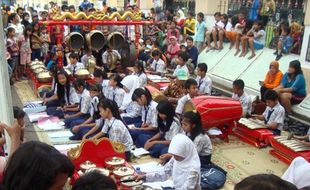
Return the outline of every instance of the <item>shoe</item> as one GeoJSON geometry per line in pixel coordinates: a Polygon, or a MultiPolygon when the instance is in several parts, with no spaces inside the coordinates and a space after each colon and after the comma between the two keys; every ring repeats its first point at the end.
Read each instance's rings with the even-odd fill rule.
{"type": "Polygon", "coordinates": [[[74,135],[68,138],[73,141],[82,140],[77,136],[79,135],[74,135]]]}
{"type": "Polygon", "coordinates": [[[276,61],[279,61],[283,55],[282,54],[278,54],[276,57],[276,61]]]}

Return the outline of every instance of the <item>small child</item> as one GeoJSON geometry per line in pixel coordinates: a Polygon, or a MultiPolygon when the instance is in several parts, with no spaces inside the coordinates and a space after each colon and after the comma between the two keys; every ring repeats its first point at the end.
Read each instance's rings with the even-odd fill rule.
{"type": "Polygon", "coordinates": [[[16,119],[18,124],[21,128],[21,136],[20,138],[21,142],[24,142],[24,135],[25,123],[24,119],[25,115],[25,112],[20,108],[16,106],[13,106],[13,111],[14,119],[16,119]]]}
{"type": "Polygon", "coordinates": [[[240,50],[240,45],[242,34],[246,26],[246,23],[245,14],[242,12],[238,14],[238,22],[235,26],[235,31],[237,34],[235,43],[237,52],[236,50],[235,56],[237,56],[239,54],[240,50]]]}
{"type": "Polygon", "coordinates": [[[279,40],[278,43],[277,49],[275,53],[273,54],[277,55],[276,58],[277,61],[281,59],[280,58],[284,55],[281,53],[285,53],[285,54],[289,53],[290,48],[293,46],[293,40],[291,36],[289,35],[290,33],[290,28],[288,27],[284,27],[282,30],[282,32],[279,40]]]}
{"type": "Polygon", "coordinates": [[[20,49],[20,67],[21,65],[19,76],[20,74],[20,76],[25,74],[25,70],[28,63],[29,64],[31,61],[31,47],[30,40],[32,33],[32,28],[31,26],[27,26],[24,30],[24,31],[23,35],[20,35],[18,40],[20,49]]]}
{"type": "Polygon", "coordinates": [[[40,36],[42,42],[41,49],[42,57],[43,57],[45,61],[49,52],[49,45],[51,42],[50,36],[47,30],[46,26],[42,25],[40,31],[41,31],[40,36]]]}
{"type": "Polygon", "coordinates": [[[204,14],[201,12],[200,11],[197,15],[197,22],[195,28],[195,30],[194,43],[197,48],[199,52],[200,53],[203,49],[204,44],[205,40],[205,32],[207,28],[206,23],[204,20],[204,14]]]}
{"type": "Polygon", "coordinates": [[[74,74],[75,74],[77,70],[82,69],[84,69],[85,68],[83,63],[79,62],[78,63],[79,55],[76,53],[72,52],[71,54],[70,52],[69,58],[70,62],[65,68],[70,70],[74,76],[74,74]]]}
{"type": "Polygon", "coordinates": [[[239,79],[238,79],[233,82],[233,90],[232,99],[234,99],[240,101],[242,107],[243,113],[243,117],[245,117],[251,114],[252,105],[251,100],[251,99],[245,91],[244,93],[244,89],[245,85],[243,80],[239,79]]]}
{"type": "Polygon", "coordinates": [[[189,101],[196,96],[197,96],[198,92],[198,85],[195,79],[193,79],[189,78],[185,83],[185,88],[187,92],[186,96],[185,94],[180,100],[179,98],[176,109],[176,113],[179,118],[182,116],[184,109],[185,104],[189,101]]]}
{"type": "Polygon", "coordinates": [[[160,58],[161,56],[161,52],[159,50],[155,50],[152,52],[153,62],[151,63],[150,70],[155,72],[156,73],[163,74],[165,71],[166,65],[164,61],[160,58]]]}
{"type": "Polygon", "coordinates": [[[18,74],[18,68],[17,70],[19,63],[19,49],[17,41],[15,37],[15,29],[11,27],[8,27],[6,37],[7,35],[6,44],[7,50],[10,54],[11,60],[11,67],[13,71],[13,75],[16,81],[19,81],[18,74]]]}
{"type": "Polygon", "coordinates": [[[281,105],[279,102],[279,98],[277,92],[273,90],[267,90],[264,96],[265,102],[266,100],[267,107],[263,114],[261,115],[253,115],[254,119],[256,119],[263,120],[267,128],[272,131],[274,135],[280,135],[284,122],[285,114],[285,110],[281,105]]]}
{"type": "Polygon", "coordinates": [[[115,74],[111,76],[109,82],[109,86],[106,98],[110,99],[111,100],[116,102],[119,108],[120,107],[121,107],[123,100],[125,92],[123,89],[123,85],[121,83],[122,79],[120,75],[116,74],[115,74]]]}
{"type": "Polygon", "coordinates": [[[223,49],[223,42],[224,34],[224,30],[223,30],[225,26],[223,22],[221,20],[221,14],[220,12],[216,12],[214,15],[215,23],[211,31],[207,31],[206,34],[207,40],[207,44],[208,48],[207,51],[211,49],[215,49],[219,50],[223,49]],[[212,34],[213,43],[214,41],[214,45],[212,48],[211,45],[211,36],[212,34]],[[219,37],[219,44],[218,46],[217,37],[219,37]]]}
{"type": "Polygon", "coordinates": [[[252,28],[247,34],[247,35],[242,37],[241,39],[242,43],[242,52],[240,56],[240,57],[244,57],[246,55],[247,51],[247,43],[248,43],[252,54],[251,55],[248,59],[250,60],[256,56],[255,52],[255,48],[256,50],[263,49],[265,45],[266,32],[263,29],[263,22],[261,21],[255,21],[252,28]]]}
{"type": "Polygon", "coordinates": [[[57,66],[57,59],[58,57],[56,53],[52,52],[50,54],[50,59],[45,62],[47,63],[46,66],[47,70],[50,70],[53,66],[57,66]]]}
{"type": "Polygon", "coordinates": [[[65,125],[66,127],[71,129],[74,126],[83,123],[89,116],[89,112],[91,105],[91,97],[88,90],[86,88],[86,83],[84,80],[78,79],[77,79],[74,84],[74,87],[77,94],[80,94],[80,101],[78,106],[77,107],[67,108],[71,110],[66,110],[72,113],[73,114],[66,114],[64,115],[65,121],[64,119],[65,125]]]}
{"type": "Polygon", "coordinates": [[[107,97],[108,93],[109,85],[109,80],[107,74],[104,70],[98,69],[96,69],[93,74],[94,76],[94,80],[95,80],[97,84],[101,85],[101,89],[104,96],[107,97]]]}
{"type": "Polygon", "coordinates": [[[147,75],[146,75],[143,62],[141,60],[137,60],[134,65],[134,72],[133,74],[139,77],[140,81],[141,88],[142,87],[144,86],[147,85],[147,75]]]}
{"type": "Polygon", "coordinates": [[[196,21],[194,17],[194,13],[192,12],[188,12],[188,16],[185,21],[184,25],[184,29],[183,34],[184,32],[183,40],[187,39],[185,38],[189,36],[195,35],[195,27],[196,21]]]}
{"type": "Polygon", "coordinates": [[[206,75],[208,68],[206,63],[199,63],[197,67],[197,75],[196,80],[198,84],[198,94],[201,95],[211,95],[212,85],[212,80],[206,75]]]}

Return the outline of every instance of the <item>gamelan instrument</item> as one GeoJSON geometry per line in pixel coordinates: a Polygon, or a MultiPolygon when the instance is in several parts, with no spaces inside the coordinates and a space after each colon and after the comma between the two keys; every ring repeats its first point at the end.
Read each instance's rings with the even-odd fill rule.
{"type": "Polygon", "coordinates": [[[269,151],[270,154],[278,158],[284,162],[288,164],[290,164],[293,159],[300,156],[307,160],[309,163],[310,161],[310,145],[305,144],[302,142],[298,140],[294,139],[288,140],[288,136],[275,136],[277,137],[270,138],[269,141],[273,149],[269,151]]]}
{"type": "Polygon", "coordinates": [[[234,132],[235,135],[245,142],[255,146],[256,147],[260,148],[265,147],[269,144],[269,138],[274,136],[272,132],[268,130],[263,121],[256,120],[252,119],[241,118],[237,123],[234,132]]]}
{"type": "Polygon", "coordinates": [[[83,46],[84,48],[84,37],[78,32],[72,32],[66,36],[65,39],[67,45],[70,49],[74,50],[78,50],[82,48],[83,46]]]}
{"type": "Polygon", "coordinates": [[[97,30],[93,30],[91,31],[87,34],[86,35],[86,41],[88,45],[88,47],[92,50],[98,50],[98,51],[103,48],[103,47],[105,43],[105,37],[101,31],[97,30]]]}

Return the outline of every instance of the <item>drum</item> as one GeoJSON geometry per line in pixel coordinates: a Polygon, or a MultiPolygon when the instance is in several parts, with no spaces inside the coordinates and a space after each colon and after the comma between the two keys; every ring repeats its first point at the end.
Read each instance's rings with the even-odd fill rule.
{"type": "Polygon", "coordinates": [[[114,49],[117,50],[123,49],[122,48],[126,40],[125,39],[125,38],[122,33],[118,32],[113,32],[109,34],[107,40],[107,45],[108,45],[114,49]]]}
{"type": "Polygon", "coordinates": [[[77,50],[81,49],[84,45],[84,39],[82,35],[78,32],[73,32],[71,33],[65,37],[65,40],[69,48],[71,48],[73,50],[77,50]]]}
{"type": "Polygon", "coordinates": [[[119,51],[119,52],[121,56],[121,64],[123,68],[129,67],[133,67],[137,57],[136,48],[134,43],[132,43],[125,41],[127,42],[124,42],[123,46],[119,51]]]}
{"type": "Polygon", "coordinates": [[[86,40],[88,45],[90,49],[94,50],[98,50],[102,49],[105,43],[105,38],[102,32],[98,30],[93,30],[86,35],[86,40]]]}

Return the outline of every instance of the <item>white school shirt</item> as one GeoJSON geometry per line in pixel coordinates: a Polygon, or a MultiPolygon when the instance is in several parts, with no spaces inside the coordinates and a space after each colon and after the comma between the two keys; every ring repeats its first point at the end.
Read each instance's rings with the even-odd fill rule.
{"type": "Polygon", "coordinates": [[[103,126],[102,131],[104,133],[109,135],[109,139],[112,141],[118,142],[124,144],[125,146],[126,151],[130,151],[132,146],[133,146],[133,141],[129,132],[124,123],[121,120],[115,119],[113,116],[110,120],[106,119],[103,126]]]}
{"type": "MultiPolygon", "coordinates": [[[[164,139],[168,141],[171,141],[173,137],[181,132],[181,125],[179,119],[176,117],[174,117],[174,119],[169,129],[165,134],[164,139]]],[[[163,133],[161,130],[160,132],[161,136],[163,133]]]]}
{"type": "Polygon", "coordinates": [[[147,85],[147,75],[144,73],[140,73],[142,74],[135,73],[134,75],[138,76],[140,81],[141,87],[145,87],[143,86],[147,85]]]}
{"type": "Polygon", "coordinates": [[[216,26],[221,29],[224,29],[225,25],[221,20],[219,21],[214,23],[214,28],[213,28],[214,30],[216,26]]]}
{"type": "Polygon", "coordinates": [[[82,56],[81,61],[84,65],[84,67],[87,67],[89,63],[89,60],[95,60],[95,57],[92,55],[89,56],[86,54],[82,56]]]}
{"type": "Polygon", "coordinates": [[[184,107],[186,103],[190,100],[191,100],[191,98],[189,94],[184,95],[182,98],[181,98],[178,100],[177,105],[175,112],[178,114],[182,114],[183,112],[184,107]]]}
{"type": "Polygon", "coordinates": [[[177,76],[177,72],[182,69],[183,70],[187,73],[187,77],[189,77],[189,71],[187,65],[186,64],[182,66],[178,65],[177,66],[175,70],[174,71],[173,76],[177,76]]]}
{"type": "Polygon", "coordinates": [[[158,113],[156,108],[158,104],[157,102],[156,104],[156,102],[152,100],[148,106],[144,106],[142,109],[142,123],[145,124],[150,124],[153,128],[157,128],[158,126],[157,121],[158,113]]]}
{"type": "Polygon", "coordinates": [[[104,81],[103,79],[102,86],[102,92],[105,97],[108,97],[109,87],[109,81],[110,80],[106,79],[104,81]]]}
{"type": "MultiPolygon", "coordinates": [[[[102,61],[105,66],[107,63],[107,61],[109,53],[108,51],[105,51],[102,55],[102,61]]],[[[117,59],[121,59],[121,57],[120,53],[116,50],[112,50],[112,52],[111,53],[117,57],[117,59]]]]}
{"type": "Polygon", "coordinates": [[[141,116],[142,108],[136,101],[132,101],[126,108],[125,111],[126,111],[125,113],[121,113],[121,117],[124,118],[122,117],[136,118],[140,116],[141,116]]]}
{"type": "Polygon", "coordinates": [[[282,129],[284,122],[285,115],[285,111],[284,107],[280,105],[279,101],[273,108],[272,108],[268,106],[267,107],[264,112],[263,115],[266,122],[267,120],[267,124],[277,123],[278,124],[278,128],[276,129],[282,130],[282,129]],[[268,121],[268,113],[271,112],[272,112],[269,119],[268,121]]]}
{"type": "Polygon", "coordinates": [[[123,100],[125,92],[122,88],[117,87],[115,88],[109,87],[108,90],[106,98],[107,98],[116,102],[119,108],[120,107],[121,107],[123,100]]]}
{"type": "Polygon", "coordinates": [[[248,94],[244,92],[240,98],[237,94],[233,93],[232,98],[232,99],[237,100],[239,100],[241,104],[243,112],[243,116],[245,116],[247,114],[251,114],[252,104],[251,98],[247,95],[248,94]]]}
{"type": "Polygon", "coordinates": [[[80,69],[84,69],[85,68],[83,63],[79,62],[78,62],[74,65],[73,66],[70,62],[66,67],[63,68],[70,70],[71,73],[74,74],[76,74],[74,73],[80,69]]]}
{"type": "Polygon", "coordinates": [[[80,102],[80,112],[81,112],[85,114],[89,113],[89,111],[91,107],[91,101],[92,99],[90,95],[88,90],[84,89],[81,95],[80,102]]]}
{"type": "Polygon", "coordinates": [[[204,78],[202,78],[199,76],[196,77],[196,80],[198,85],[198,89],[200,93],[211,95],[212,87],[212,81],[206,74],[204,78]]]}
{"type": "Polygon", "coordinates": [[[66,105],[71,105],[78,104],[80,101],[80,99],[78,95],[73,87],[70,87],[69,101],[67,97],[67,91],[65,87],[64,99],[65,98],[66,105]]]}
{"type": "Polygon", "coordinates": [[[211,154],[212,154],[212,144],[210,139],[208,135],[206,134],[198,134],[200,135],[196,136],[193,142],[194,143],[196,148],[199,155],[200,156],[207,156],[211,154]]]}
{"type": "Polygon", "coordinates": [[[165,62],[161,59],[160,59],[157,61],[154,59],[151,65],[152,69],[156,72],[163,73],[165,70],[166,66],[165,62]]]}
{"type": "Polygon", "coordinates": [[[225,27],[225,30],[228,31],[233,31],[234,29],[231,23],[231,22],[228,21],[225,27]]]}
{"type": "Polygon", "coordinates": [[[89,111],[91,116],[93,117],[96,111],[97,113],[98,110],[99,98],[96,96],[92,98],[91,103],[90,111],[89,111]]]}

